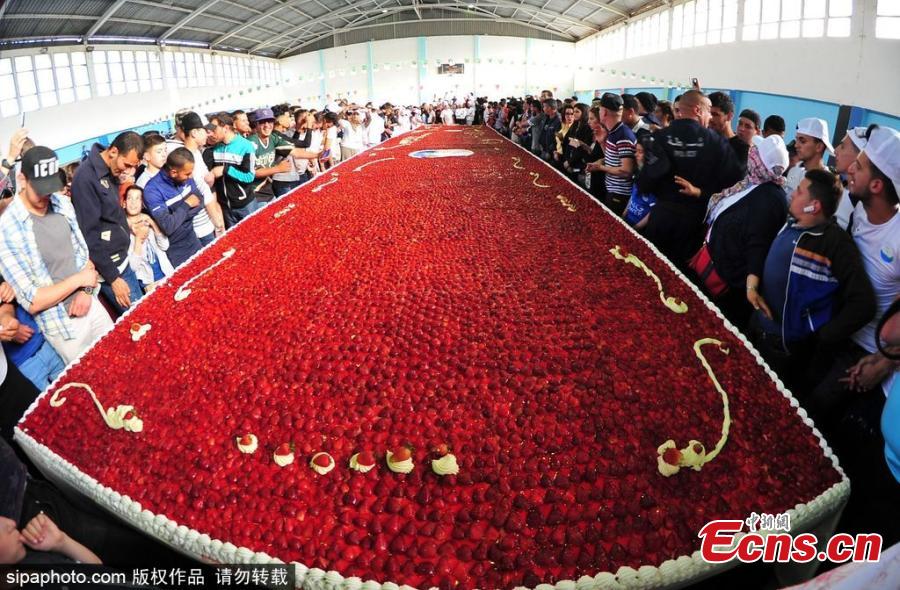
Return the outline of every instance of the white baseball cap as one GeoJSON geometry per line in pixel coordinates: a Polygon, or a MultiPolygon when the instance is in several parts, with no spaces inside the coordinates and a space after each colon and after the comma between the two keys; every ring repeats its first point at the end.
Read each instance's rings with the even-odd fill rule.
{"type": "Polygon", "coordinates": [[[872,130],[864,150],[869,160],[873,164],[890,179],[896,191],[900,193],[900,132],[892,128],[884,126],[880,126],[872,130]]]}
{"type": "Polygon", "coordinates": [[[861,151],[865,149],[867,142],[866,136],[867,128],[865,127],[855,127],[847,130],[847,135],[851,140],[852,143],[856,146],[857,150],[861,151]]]}
{"type": "Polygon", "coordinates": [[[789,161],[788,153],[783,138],[779,135],[770,135],[769,137],[756,140],[758,136],[754,137],[754,145],[757,149],[764,164],[770,171],[775,172],[775,167],[780,167],[782,172],[788,167],[789,161]]]}
{"type": "Polygon", "coordinates": [[[821,140],[825,145],[827,152],[832,155],[834,154],[834,149],[830,141],[828,124],[825,120],[817,118],[806,118],[798,121],[796,128],[796,132],[821,140]]]}

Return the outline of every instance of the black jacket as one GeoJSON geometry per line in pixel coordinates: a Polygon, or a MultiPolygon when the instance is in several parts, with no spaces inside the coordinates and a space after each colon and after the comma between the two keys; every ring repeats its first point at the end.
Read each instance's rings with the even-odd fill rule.
{"type": "Polygon", "coordinates": [[[72,200],[79,226],[87,244],[91,259],[99,273],[107,283],[111,283],[121,275],[117,269],[127,261],[131,234],[124,211],[119,202],[119,181],[112,174],[100,155],[105,148],[97,142],[92,148],[90,153],[82,162],[75,174],[72,184],[72,200]]]}
{"type": "Polygon", "coordinates": [[[743,291],[745,287],[747,274],[753,274],[762,277],[767,253],[772,242],[785,222],[788,213],[784,189],[774,183],[770,182],[756,187],[739,201],[720,214],[714,222],[709,242],[709,250],[716,270],[732,289],[743,291]]]}
{"type": "Polygon", "coordinates": [[[584,169],[588,153],[586,150],[573,148],[569,143],[570,139],[574,138],[589,146],[593,141],[593,133],[587,121],[581,122],[579,121],[574,123],[567,131],[562,142],[562,160],[569,163],[569,168],[574,171],[580,171],[584,169]]]}
{"type": "Polygon", "coordinates": [[[743,178],[740,165],[734,151],[725,139],[714,131],[703,127],[696,121],[688,119],[678,119],[669,126],[654,133],[650,151],[645,157],[645,163],[638,177],[639,192],[656,195],[659,202],[670,202],[684,205],[692,209],[705,210],[711,195],[735,184],[743,178]],[[682,177],[701,190],[700,199],[680,194],[679,187],[674,180],[675,175],[682,177]]]}

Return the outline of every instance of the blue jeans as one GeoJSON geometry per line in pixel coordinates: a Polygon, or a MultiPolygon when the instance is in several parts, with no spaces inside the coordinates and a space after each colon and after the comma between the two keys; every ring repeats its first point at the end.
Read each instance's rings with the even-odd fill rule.
{"type": "MultiPolygon", "coordinates": [[[[133,270],[129,266],[120,274],[121,278],[125,280],[130,289],[130,302],[132,306],[142,297],[143,293],[140,283],[133,270]]],[[[127,310],[119,305],[109,283],[103,282],[100,288],[101,293],[115,312],[117,317],[127,310]]]]}
{"type": "Polygon", "coordinates": [[[216,236],[215,232],[211,232],[211,233],[207,235],[202,237],[198,236],[198,240],[200,241],[202,248],[208,245],[214,241],[216,236]]]}
{"type": "Polygon", "coordinates": [[[54,379],[61,373],[65,366],[63,361],[46,339],[43,344],[35,353],[35,354],[25,361],[18,367],[21,373],[34,384],[39,391],[45,390],[54,379]]]}
{"type": "Polygon", "coordinates": [[[275,198],[277,198],[289,193],[301,184],[301,181],[296,181],[289,182],[279,181],[273,181],[273,191],[275,198]]]}
{"type": "Polygon", "coordinates": [[[226,207],[223,207],[223,212],[226,223],[226,227],[232,227],[265,205],[255,200],[243,207],[235,209],[226,207]]]}

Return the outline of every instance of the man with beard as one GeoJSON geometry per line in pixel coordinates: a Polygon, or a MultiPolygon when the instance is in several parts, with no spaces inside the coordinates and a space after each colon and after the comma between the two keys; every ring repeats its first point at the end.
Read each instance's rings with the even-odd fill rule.
{"type": "Polygon", "coordinates": [[[900,294],[900,203],[897,189],[900,184],[900,133],[892,128],[873,126],[867,131],[867,143],[848,170],[850,196],[857,201],[849,230],[859,251],[862,262],[875,293],[877,312],[871,321],[852,335],[851,340],[838,355],[829,372],[813,391],[806,410],[826,427],[846,415],[848,403],[852,403],[859,415],[879,417],[884,401],[884,392],[888,391],[897,375],[895,364],[876,350],[875,329],[884,312],[900,294]],[[861,405],[870,409],[859,411],[861,405]]]}

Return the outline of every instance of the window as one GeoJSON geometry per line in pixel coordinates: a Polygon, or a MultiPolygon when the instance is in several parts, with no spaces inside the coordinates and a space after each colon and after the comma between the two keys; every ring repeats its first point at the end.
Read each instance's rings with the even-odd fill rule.
{"type": "Polygon", "coordinates": [[[21,56],[14,58],[13,62],[15,71],[16,88],[19,98],[21,110],[26,112],[36,110],[40,108],[40,104],[38,96],[38,90],[31,56],[21,56]]]}
{"type": "Polygon", "coordinates": [[[161,90],[163,87],[163,71],[160,54],[155,51],[147,53],[147,57],[150,75],[151,86],[153,90],[161,90]]]}
{"type": "Polygon", "coordinates": [[[199,54],[191,53],[185,54],[186,72],[186,79],[188,87],[197,87],[199,82],[198,77],[196,58],[199,54]]]}
{"type": "Polygon", "coordinates": [[[65,53],[53,54],[53,62],[55,79],[60,103],[65,104],[70,103],[75,101],[75,94],[71,68],[69,64],[69,55],[65,53]]]}
{"type": "Polygon", "coordinates": [[[853,4],[852,0],[744,0],[744,25],[741,36],[746,40],[809,37],[821,37],[826,34],[831,37],[846,37],[850,35],[853,4]]]}
{"type": "Polygon", "coordinates": [[[708,16],[708,4],[707,0],[697,0],[695,4],[694,31],[694,46],[702,46],[706,44],[708,16]]]}
{"type": "Polygon", "coordinates": [[[876,10],[876,38],[891,39],[900,39],[900,0],[878,0],[876,10]]]}
{"type": "Polygon", "coordinates": [[[626,27],[620,27],[614,31],[603,34],[598,38],[597,47],[598,64],[604,64],[624,59],[626,48],[626,27]]]}
{"type": "Polygon", "coordinates": [[[69,55],[69,60],[71,65],[73,81],[75,86],[75,95],[77,100],[85,100],[91,98],[91,93],[90,82],[87,65],[86,56],[85,52],[74,52],[69,55]]]}
{"type": "Polygon", "coordinates": [[[92,58],[94,69],[94,75],[96,91],[99,97],[105,97],[111,95],[109,75],[106,62],[106,51],[93,51],[92,58]]]}
{"type": "Polygon", "coordinates": [[[210,54],[204,54],[203,59],[204,85],[209,86],[215,86],[212,57],[210,54]]]}
{"type": "Polygon", "coordinates": [[[781,17],[780,10],[781,0],[762,0],[761,9],[762,7],[761,24],[759,34],[759,39],[774,39],[778,38],[779,32],[779,22],[781,17]]]}
{"type": "MultiPolygon", "coordinates": [[[[736,36],[737,12],[737,0],[693,0],[674,7],[671,12],[671,45],[672,49],[730,42],[734,41],[736,36]]],[[[756,20],[751,19],[754,23],[758,23],[758,14],[756,20]]],[[[747,0],[748,5],[755,0],[747,0]]],[[[666,28],[667,33],[669,25],[667,21],[666,28]]]]}
{"type": "Polygon", "coordinates": [[[12,59],[3,57],[0,61],[0,116],[6,117],[18,114],[19,108],[15,83],[12,66],[12,59]]]}
{"type": "Polygon", "coordinates": [[[829,0],[829,13],[827,35],[830,37],[846,37],[850,36],[851,19],[853,11],[853,5],[852,0],[829,0]]]}
{"type": "Polygon", "coordinates": [[[52,57],[48,54],[40,54],[34,56],[34,61],[35,75],[37,82],[37,88],[42,108],[55,106],[59,103],[56,91],[56,84],[54,76],[52,57]]]}
{"type": "Polygon", "coordinates": [[[176,86],[175,68],[174,61],[174,54],[167,52],[163,54],[163,72],[166,86],[173,88],[176,86]]]}
{"type": "Polygon", "coordinates": [[[804,17],[802,27],[802,37],[820,37],[824,35],[826,7],[826,0],[804,0],[804,17]]]}
{"type": "Polygon", "coordinates": [[[223,64],[223,58],[217,55],[213,57],[213,62],[215,78],[215,85],[225,85],[225,70],[223,64]]]}
{"type": "Polygon", "coordinates": [[[178,87],[181,88],[187,87],[187,81],[185,61],[185,54],[182,52],[178,52],[174,54],[174,66],[175,80],[178,87]]]}
{"type": "Polygon", "coordinates": [[[780,38],[796,38],[800,36],[800,31],[802,12],[802,0],[782,0],[782,20],[780,32],[780,38]]]}

